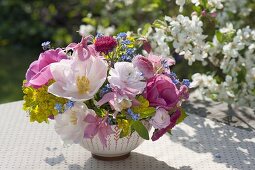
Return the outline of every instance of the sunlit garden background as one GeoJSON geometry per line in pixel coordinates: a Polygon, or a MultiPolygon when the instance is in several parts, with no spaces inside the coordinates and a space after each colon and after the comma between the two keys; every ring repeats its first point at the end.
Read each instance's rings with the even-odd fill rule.
{"type": "MultiPolygon", "coordinates": [[[[127,1],[112,1],[112,2],[101,0],[97,1],[81,0],[54,1],[46,0],[37,1],[13,0],[2,0],[0,3],[1,8],[0,15],[1,24],[0,27],[0,75],[1,79],[0,94],[0,103],[3,103],[22,99],[21,85],[27,68],[32,61],[38,58],[39,54],[42,50],[41,43],[45,41],[51,41],[52,46],[65,46],[73,40],[78,42],[80,38],[78,32],[80,25],[85,24],[91,25],[95,27],[100,31],[111,33],[130,30],[135,31],[140,27],[152,22],[156,19],[162,17],[166,14],[173,13],[171,9],[172,4],[167,1],[152,1],[142,0],[138,2],[127,1]]],[[[94,29],[94,34],[98,31],[94,29]]]]}
{"type": "MultiPolygon", "coordinates": [[[[28,0],[1,0],[0,5],[1,9],[0,14],[0,80],[1,84],[0,89],[0,103],[10,102],[22,99],[22,93],[21,88],[25,73],[31,62],[38,58],[40,52],[42,52],[41,43],[46,41],[50,41],[52,47],[62,46],[64,47],[71,42],[80,40],[79,29],[81,33],[90,33],[95,34],[99,33],[108,34],[114,34],[120,32],[132,31],[136,33],[139,32],[145,36],[152,27],[153,31],[157,26],[162,28],[161,23],[155,20],[164,20],[165,16],[175,17],[179,14],[180,6],[184,5],[183,0],[141,0],[137,1],[131,0],[100,0],[96,1],[82,0],[53,1],[47,0],[40,0],[36,1],[28,0]]],[[[222,32],[216,30],[226,26],[225,20],[233,23],[234,29],[242,28],[248,24],[252,30],[255,25],[255,4],[253,0],[245,0],[241,2],[237,0],[231,1],[226,1],[224,8],[211,8],[207,0],[201,0],[199,5],[193,3],[185,4],[182,14],[189,16],[196,11],[205,25],[202,26],[208,36],[207,41],[212,40],[215,34],[218,39],[225,39],[227,35],[222,32]],[[222,18],[222,21],[215,19],[216,14],[218,18],[222,18]]],[[[205,66],[195,59],[192,65],[188,65],[189,60],[185,59],[184,55],[179,55],[171,50],[170,56],[176,58],[176,66],[171,69],[177,72],[180,78],[190,78],[195,73],[206,73],[216,71],[213,66],[209,65],[205,66]]],[[[244,79],[249,70],[242,70],[238,72],[240,81],[244,79]]],[[[223,77],[215,76],[218,83],[224,81],[225,75],[223,77]]],[[[254,82],[254,78],[250,80],[254,82]]],[[[169,42],[167,42],[171,46],[169,42]]]]}

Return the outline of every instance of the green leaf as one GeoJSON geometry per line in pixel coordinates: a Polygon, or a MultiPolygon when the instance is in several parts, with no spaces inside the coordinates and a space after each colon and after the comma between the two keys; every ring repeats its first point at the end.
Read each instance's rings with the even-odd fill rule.
{"type": "Polygon", "coordinates": [[[252,92],[255,96],[255,87],[252,91],[252,92]]]}
{"type": "Polygon", "coordinates": [[[159,5],[157,3],[154,3],[146,5],[144,8],[140,9],[145,12],[150,12],[155,11],[158,7],[159,9],[159,5]]]}
{"type": "Polygon", "coordinates": [[[207,8],[208,0],[200,0],[201,5],[205,8],[207,8]]]}
{"type": "Polygon", "coordinates": [[[167,27],[167,24],[163,21],[159,20],[155,20],[152,25],[153,27],[158,28],[162,28],[163,29],[167,27]]]}
{"type": "Polygon", "coordinates": [[[145,98],[142,96],[138,96],[137,100],[140,102],[140,103],[139,107],[149,107],[149,101],[145,98]]]}
{"type": "Polygon", "coordinates": [[[231,31],[227,33],[223,34],[223,38],[224,42],[231,42],[232,41],[235,34],[235,30],[231,31]]]}
{"type": "Polygon", "coordinates": [[[91,25],[96,26],[97,22],[96,20],[89,17],[86,17],[82,19],[83,22],[91,25]]]}
{"type": "Polygon", "coordinates": [[[199,14],[202,12],[200,11],[202,11],[200,6],[196,6],[194,5],[193,4],[192,9],[199,14]]]}
{"type": "Polygon", "coordinates": [[[178,124],[182,122],[183,122],[184,119],[188,116],[183,108],[182,110],[181,108],[181,116],[178,118],[177,123],[178,124]]]}
{"type": "Polygon", "coordinates": [[[94,110],[96,114],[100,117],[104,117],[106,114],[106,110],[101,108],[95,107],[94,106],[94,110]]]}
{"type": "Polygon", "coordinates": [[[219,31],[217,30],[216,32],[216,36],[217,40],[221,43],[223,42],[223,34],[219,31]]]}
{"type": "Polygon", "coordinates": [[[138,100],[140,104],[139,106],[135,106],[131,108],[133,112],[139,114],[141,119],[143,118],[147,118],[148,117],[153,116],[156,111],[157,110],[153,107],[149,107],[149,101],[142,96],[140,96],[136,99],[138,100]]]}
{"type": "Polygon", "coordinates": [[[132,126],[137,133],[144,139],[149,140],[149,135],[148,131],[144,125],[139,121],[134,121],[132,124],[132,126]]]}
{"type": "Polygon", "coordinates": [[[156,109],[152,107],[144,107],[146,108],[142,107],[134,107],[132,110],[133,112],[139,114],[141,119],[144,118],[150,117],[154,115],[156,111],[156,109]]]}
{"type": "Polygon", "coordinates": [[[241,82],[245,82],[245,79],[247,71],[245,67],[242,66],[240,71],[236,72],[238,73],[237,77],[237,81],[240,85],[241,82]]]}
{"type": "Polygon", "coordinates": [[[147,23],[146,23],[143,28],[142,33],[143,37],[144,36],[149,32],[147,31],[151,28],[151,24],[147,23]]]}
{"type": "Polygon", "coordinates": [[[214,76],[214,78],[218,84],[219,84],[224,81],[224,79],[218,75],[214,76]]]}
{"type": "Polygon", "coordinates": [[[214,101],[218,101],[218,94],[214,93],[213,93],[208,96],[214,101]]]}

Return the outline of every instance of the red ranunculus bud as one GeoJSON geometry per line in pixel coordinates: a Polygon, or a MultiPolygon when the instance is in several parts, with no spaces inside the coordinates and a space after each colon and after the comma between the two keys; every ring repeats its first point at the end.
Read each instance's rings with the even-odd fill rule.
{"type": "Polygon", "coordinates": [[[95,42],[95,50],[99,52],[101,52],[107,54],[113,50],[117,45],[117,42],[113,37],[109,36],[104,36],[97,38],[95,42]]]}

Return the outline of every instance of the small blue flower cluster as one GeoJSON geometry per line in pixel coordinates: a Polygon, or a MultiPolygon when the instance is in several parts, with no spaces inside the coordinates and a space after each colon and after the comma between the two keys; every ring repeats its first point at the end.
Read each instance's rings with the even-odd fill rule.
{"type": "Polygon", "coordinates": [[[72,108],[73,106],[74,108],[74,103],[76,102],[73,101],[68,101],[65,105],[65,107],[61,106],[63,105],[59,103],[56,103],[54,109],[58,111],[58,113],[62,113],[62,112],[64,108],[64,112],[67,110],[72,108]]]}
{"type": "Polygon", "coordinates": [[[102,97],[107,93],[111,91],[111,89],[110,84],[106,84],[101,90],[99,94],[100,96],[101,97],[102,97]]]}
{"type": "Polygon", "coordinates": [[[135,55],[135,53],[136,49],[134,48],[127,48],[124,54],[121,56],[120,61],[122,61],[131,62],[133,58],[135,55]]]}
{"type": "Polygon", "coordinates": [[[66,109],[69,109],[73,107],[75,102],[73,101],[68,101],[66,104],[66,109]]]}
{"type": "Polygon", "coordinates": [[[162,66],[165,68],[169,68],[169,64],[167,63],[167,59],[166,61],[165,59],[161,61],[162,66]]]}
{"type": "Polygon", "coordinates": [[[172,79],[173,83],[176,85],[180,83],[181,82],[177,79],[172,79]]]}
{"type": "Polygon", "coordinates": [[[134,113],[130,108],[127,110],[128,116],[129,114],[134,121],[135,121],[139,120],[139,116],[140,118],[139,114],[134,113]]]}
{"type": "Polygon", "coordinates": [[[170,75],[172,77],[177,78],[177,75],[173,72],[171,72],[170,75]]]}
{"type": "Polygon", "coordinates": [[[43,42],[41,45],[44,51],[49,50],[51,48],[50,43],[52,42],[48,41],[45,41],[47,42],[43,42]]]}
{"type": "Polygon", "coordinates": [[[134,48],[129,48],[126,50],[126,54],[129,55],[133,55],[135,53],[136,49],[134,48]]]}
{"type": "Polygon", "coordinates": [[[189,79],[183,79],[183,80],[181,83],[174,72],[171,72],[171,73],[167,75],[170,77],[174,84],[179,85],[177,84],[181,85],[180,84],[184,85],[188,87],[190,86],[190,82],[189,79]]]}
{"type": "Polygon", "coordinates": [[[58,103],[56,103],[54,109],[58,111],[58,113],[62,113],[62,104],[58,103]]]}
{"type": "Polygon", "coordinates": [[[125,32],[120,32],[122,33],[117,34],[117,40],[124,39],[126,39],[127,35],[125,32]]]}
{"type": "Polygon", "coordinates": [[[104,35],[101,33],[97,33],[95,38],[97,39],[98,38],[102,37],[104,35]]]}
{"type": "Polygon", "coordinates": [[[127,45],[130,45],[131,44],[130,40],[122,40],[121,43],[121,47],[123,50],[127,49],[127,45]]]}
{"type": "Polygon", "coordinates": [[[127,34],[124,32],[121,33],[117,34],[117,39],[121,45],[121,49],[123,50],[121,57],[120,56],[119,61],[131,62],[135,54],[136,49],[135,48],[131,48],[127,46],[131,44],[131,41],[127,39],[127,34]]]}
{"type": "Polygon", "coordinates": [[[182,84],[188,87],[190,86],[190,81],[187,79],[183,79],[182,84]]]}
{"type": "Polygon", "coordinates": [[[178,85],[180,82],[177,77],[175,73],[173,72],[171,72],[171,73],[167,75],[170,77],[174,84],[178,85]]]}
{"type": "Polygon", "coordinates": [[[124,40],[120,43],[123,45],[129,45],[131,43],[130,40],[124,40]]]}
{"type": "Polygon", "coordinates": [[[120,61],[132,62],[130,61],[132,61],[132,57],[129,56],[125,54],[123,54],[120,59],[120,61]]]}

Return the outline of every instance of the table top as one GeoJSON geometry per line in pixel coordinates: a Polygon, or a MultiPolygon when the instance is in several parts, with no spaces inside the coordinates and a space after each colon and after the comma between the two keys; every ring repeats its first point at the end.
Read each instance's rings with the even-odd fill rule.
{"type": "Polygon", "coordinates": [[[23,100],[16,102],[0,105],[0,169],[27,169],[31,170],[48,169],[67,169],[71,170],[82,169],[116,170],[132,170],[136,169],[140,170],[144,169],[149,170],[159,170],[163,169],[170,170],[193,170],[206,169],[219,170],[230,169],[251,170],[255,170],[255,132],[243,130],[210,120],[193,115],[189,115],[185,121],[174,128],[171,135],[165,135],[156,142],[146,141],[140,146],[132,152],[130,157],[122,161],[106,162],[93,159],[90,153],[78,145],[73,145],[69,147],[63,147],[61,143],[60,139],[54,130],[54,122],[40,124],[36,123],[30,123],[28,115],[22,109],[23,100]]]}

